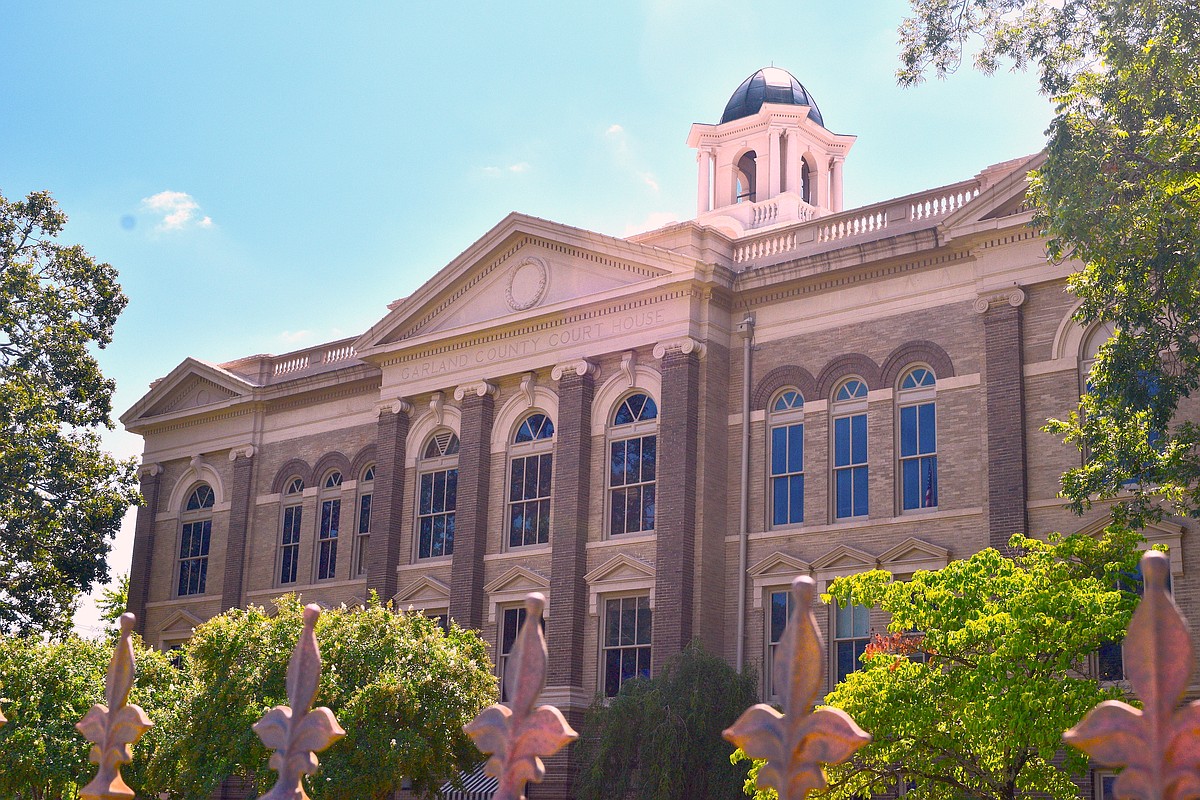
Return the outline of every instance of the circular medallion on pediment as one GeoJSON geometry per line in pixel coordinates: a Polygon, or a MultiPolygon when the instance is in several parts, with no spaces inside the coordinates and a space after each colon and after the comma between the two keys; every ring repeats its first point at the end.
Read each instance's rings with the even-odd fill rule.
{"type": "Polygon", "coordinates": [[[540,258],[530,256],[525,258],[513,267],[509,273],[506,289],[506,300],[510,308],[515,311],[525,310],[532,307],[542,300],[546,291],[549,276],[547,264],[540,258]]]}

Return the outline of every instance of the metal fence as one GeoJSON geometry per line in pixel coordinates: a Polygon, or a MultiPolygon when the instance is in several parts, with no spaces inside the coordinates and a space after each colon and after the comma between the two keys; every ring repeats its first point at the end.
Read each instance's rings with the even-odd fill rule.
{"type": "MultiPolygon", "coordinates": [[[[1132,618],[1124,644],[1127,676],[1144,709],[1110,699],[1099,704],[1063,737],[1101,766],[1123,768],[1114,785],[1115,797],[1142,800],[1179,800],[1200,796],[1200,700],[1178,707],[1193,669],[1193,653],[1187,624],[1168,591],[1169,561],[1164,554],[1151,551],[1143,555],[1144,594],[1132,618]]],[[[762,703],[749,708],[723,735],[753,758],[767,760],[758,777],[759,786],[777,789],[782,800],[797,800],[826,785],[823,765],[840,763],[871,739],[843,710],[815,706],[823,679],[824,649],[813,608],[816,586],[810,577],[797,577],[791,585],[795,609],[772,665],[781,684],[782,712],[762,703]]],[[[555,706],[536,704],[546,682],[547,648],[540,623],[546,599],[536,592],[525,599],[527,615],[514,647],[514,668],[506,671],[505,693],[513,702],[488,706],[464,729],[488,759],[483,769],[497,780],[494,800],[524,800],[526,783],[543,780],[546,759],[578,737],[555,706]]],[[[252,728],[273,754],[269,764],[279,774],[275,786],[258,800],[307,800],[302,778],[318,771],[317,754],[346,734],[327,707],[312,708],[322,668],[314,628],[321,609],[311,604],[304,610],[304,627],[291,656],[286,683],[289,704],[273,707],[252,728]]],[[[131,761],[131,748],[152,724],[140,707],[126,703],[134,680],[133,614],[120,618],[121,634],[107,673],[104,704],[94,705],[76,726],[92,745],[89,760],[98,766],[97,774],[80,792],[82,800],[130,800],[135,795],[121,777],[121,766],[131,761]]]]}

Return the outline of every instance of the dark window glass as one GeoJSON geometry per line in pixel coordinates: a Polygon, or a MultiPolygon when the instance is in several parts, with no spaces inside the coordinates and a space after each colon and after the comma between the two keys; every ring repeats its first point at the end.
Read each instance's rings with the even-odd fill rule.
{"type": "Polygon", "coordinates": [[[836,680],[840,683],[849,673],[858,669],[860,665],[859,660],[870,640],[869,621],[869,608],[853,603],[844,606],[834,605],[835,630],[835,668],[836,680]]]}
{"type": "Polygon", "coordinates": [[[299,557],[299,546],[301,533],[302,507],[297,505],[285,508],[281,544],[281,567],[279,583],[284,584],[296,582],[299,557]]]}
{"type": "Polygon", "coordinates": [[[657,436],[650,435],[610,442],[610,535],[617,535],[633,532],[654,530],[657,436]]]}
{"type": "Polygon", "coordinates": [[[322,501],[321,516],[318,540],[318,579],[327,579],[335,577],[336,573],[338,535],[340,520],[340,499],[322,501]]]}
{"type": "Polygon", "coordinates": [[[181,533],[179,557],[179,572],[177,590],[179,596],[203,594],[206,588],[207,565],[211,533],[211,519],[183,524],[181,533]]]}
{"type": "Polygon", "coordinates": [[[937,470],[935,405],[932,401],[915,405],[905,406],[900,409],[900,462],[902,507],[906,510],[937,507],[938,503],[937,496],[937,470]]]}
{"type": "Polygon", "coordinates": [[[604,671],[604,690],[606,696],[615,696],[624,683],[635,678],[648,678],[650,669],[651,641],[651,613],[648,596],[607,599],[605,606],[604,671]]]}
{"type": "Polygon", "coordinates": [[[457,488],[457,468],[421,474],[419,482],[418,527],[418,558],[425,558],[447,556],[453,554],[453,535],[457,488]]]}
{"type": "Polygon", "coordinates": [[[866,414],[862,413],[834,419],[834,441],[835,459],[834,463],[835,515],[838,519],[868,515],[868,481],[866,423],[866,414]]]}

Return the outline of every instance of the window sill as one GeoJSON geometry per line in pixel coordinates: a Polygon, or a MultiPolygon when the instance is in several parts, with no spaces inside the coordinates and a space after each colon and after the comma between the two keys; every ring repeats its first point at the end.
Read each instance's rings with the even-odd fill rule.
{"type": "Polygon", "coordinates": [[[173,598],[168,600],[152,601],[146,603],[146,608],[166,608],[189,604],[190,603],[207,601],[220,600],[220,595],[207,593],[205,594],[197,594],[173,598]]]}
{"type": "Polygon", "coordinates": [[[540,544],[538,545],[528,545],[509,548],[499,553],[485,554],[483,558],[485,562],[501,560],[512,558],[527,557],[545,555],[550,555],[552,552],[552,547],[548,544],[540,544]]]}
{"type": "Polygon", "coordinates": [[[586,542],[586,548],[588,549],[644,543],[650,543],[656,541],[656,533],[650,532],[651,533],[622,534],[600,540],[586,542]]]}

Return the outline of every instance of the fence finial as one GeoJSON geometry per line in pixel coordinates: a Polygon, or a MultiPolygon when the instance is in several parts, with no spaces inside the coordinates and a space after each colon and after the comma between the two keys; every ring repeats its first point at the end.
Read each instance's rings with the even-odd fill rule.
{"type": "Polygon", "coordinates": [[[814,710],[814,702],[821,687],[824,659],[822,640],[812,608],[816,587],[811,577],[801,576],[793,580],[791,588],[795,608],[777,652],[774,664],[775,675],[781,676],[784,714],[763,703],[748,708],[723,735],[752,758],[768,760],[757,776],[759,788],[774,787],[782,800],[801,800],[808,792],[827,786],[822,764],[838,764],[872,739],[843,710],[827,707],[814,710]]]}
{"type": "Polygon", "coordinates": [[[119,620],[121,634],[108,668],[105,690],[106,704],[95,704],[75,726],[93,746],[89,753],[89,760],[99,766],[97,774],[80,792],[81,800],[126,800],[136,796],[121,777],[120,766],[132,760],[131,747],[153,724],[139,706],[127,704],[135,673],[134,653],[131,638],[135,617],[130,613],[123,613],[119,620]]]}
{"type": "Polygon", "coordinates": [[[551,756],[578,736],[558,709],[549,705],[533,707],[545,686],[548,652],[541,625],[545,599],[541,593],[530,593],[525,600],[526,617],[515,643],[514,667],[506,676],[506,688],[512,700],[511,708],[497,703],[483,710],[464,729],[482,752],[492,754],[484,769],[500,782],[492,800],[525,800],[524,792],[527,781],[540,782],[546,773],[542,758],[551,756]]]}
{"type": "Polygon", "coordinates": [[[314,753],[322,751],[345,735],[330,709],[323,707],[309,710],[317,692],[321,669],[320,656],[314,629],[321,610],[317,604],[310,604],[303,609],[304,626],[290,659],[286,682],[289,705],[275,706],[251,727],[266,746],[274,750],[268,765],[280,774],[273,788],[258,800],[308,800],[302,781],[303,775],[315,773],[319,763],[314,753]]]}
{"type": "Polygon", "coordinates": [[[1139,710],[1122,701],[1108,700],[1099,704],[1062,737],[1068,744],[1088,754],[1097,764],[1125,768],[1116,778],[1113,794],[1118,798],[1139,798],[1143,800],[1169,800],[1200,796],[1200,700],[1175,710],[1188,685],[1194,660],[1187,623],[1165,587],[1171,563],[1162,552],[1148,551],[1141,560],[1144,583],[1143,597],[1132,617],[1124,643],[1126,676],[1145,707],[1139,710]]]}

